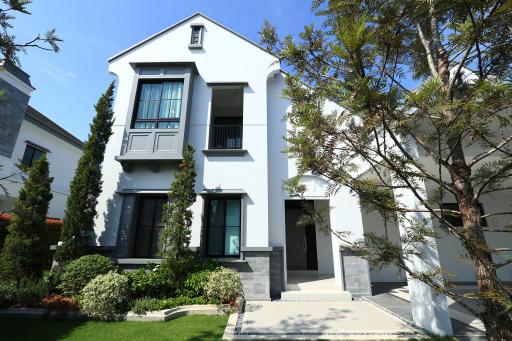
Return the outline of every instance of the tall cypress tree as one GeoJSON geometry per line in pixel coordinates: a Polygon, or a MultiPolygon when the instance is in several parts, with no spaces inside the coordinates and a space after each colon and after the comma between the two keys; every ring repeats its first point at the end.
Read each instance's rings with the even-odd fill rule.
{"type": "Polygon", "coordinates": [[[46,246],[43,235],[43,231],[50,201],[53,197],[51,190],[51,184],[53,180],[49,175],[49,164],[45,157],[41,157],[28,171],[28,177],[19,193],[18,197],[14,205],[13,212],[14,216],[9,226],[9,230],[0,256],[1,274],[1,278],[6,279],[18,280],[25,277],[36,277],[42,273],[45,263],[46,246]]]}
{"type": "Polygon", "coordinates": [[[113,104],[114,83],[113,81],[94,107],[97,113],[91,125],[91,131],[87,141],[84,146],[83,154],[79,161],[75,174],[70,186],[70,194],[68,198],[61,235],[62,244],[57,248],[55,259],[60,262],[66,262],[77,258],[87,253],[92,241],[94,222],[97,213],[96,211],[97,199],[102,189],[101,168],[107,143],[112,133],[113,117],[112,102],[113,104]]]}
{"type": "Polygon", "coordinates": [[[170,187],[169,194],[169,203],[164,205],[163,215],[162,219],[165,225],[161,241],[163,245],[164,266],[169,267],[177,280],[184,273],[188,257],[190,254],[188,248],[190,241],[192,218],[192,212],[189,207],[196,201],[196,195],[194,190],[196,174],[195,167],[195,162],[193,158],[194,149],[188,144],[183,154],[183,159],[179,166],[179,171],[175,173],[175,178],[170,187]]]}

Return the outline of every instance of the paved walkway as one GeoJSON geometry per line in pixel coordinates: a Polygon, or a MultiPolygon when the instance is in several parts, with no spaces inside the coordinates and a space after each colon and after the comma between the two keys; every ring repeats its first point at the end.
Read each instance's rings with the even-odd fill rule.
{"type": "MultiPolygon", "coordinates": [[[[412,315],[407,287],[402,287],[366,298],[369,300],[385,308],[395,314],[407,320],[412,321],[412,315]]],[[[455,307],[450,304],[450,313],[452,317],[451,321],[454,335],[459,341],[464,341],[468,340],[475,341],[486,340],[485,333],[475,321],[466,321],[468,312],[466,310],[464,315],[456,315],[454,309],[462,309],[462,307],[455,307]],[[455,314],[458,319],[453,318],[455,314]],[[465,323],[461,322],[462,319],[465,323]]]]}
{"type": "Polygon", "coordinates": [[[223,339],[238,340],[251,339],[373,339],[415,338],[425,334],[403,320],[376,307],[370,303],[361,301],[345,302],[292,302],[275,301],[271,302],[247,302],[244,314],[231,314],[223,339]]]}

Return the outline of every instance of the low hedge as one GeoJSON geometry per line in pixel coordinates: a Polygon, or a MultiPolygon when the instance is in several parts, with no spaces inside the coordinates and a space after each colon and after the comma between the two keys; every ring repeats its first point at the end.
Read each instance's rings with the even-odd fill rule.
{"type": "Polygon", "coordinates": [[[146,297],[137,299],[133,301],[131,308],[132,311],[137,314],[143,314],[149,311],[153,311],[174,308],[179,306],[201,304],[217,304],[217,301],[209,301],[204,297],[195,297],[177,296],[177,297],[161,299],[146,297]]]}

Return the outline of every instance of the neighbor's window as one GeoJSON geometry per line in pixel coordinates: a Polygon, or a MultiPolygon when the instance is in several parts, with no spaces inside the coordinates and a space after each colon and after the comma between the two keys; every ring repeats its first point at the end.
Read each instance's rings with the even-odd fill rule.
{"type": "MultiPolygon", "coordinates": [[[[461,218],[460,215],[454,214],[447,212],[443,211],[442,213],[442,217],[449,223],[454,226],[459,227],[463,226],[463,223],[461,218]]],[[[459,211],[459,207],[457,203],[442,203],[441,208],[445,210],[455,211],[459,211]]],[[[481,218],[481,225],[485,227],[487,223],[485,218],[481,218]]],[[[479,204],[480,214],[483,215],[484,213],[482,204],[479,204]]]]}
{"type": "Polygon", "coordinates": [[[182,101],[183,81],[178,81],[145,82],[141,84],[139,91],[136,112],[136,116],[133,124],[133,128],[140,129],[170,128],[175,129],[179,128],[179,124],[182,101]]]}
{"type": "Polygon", "coordinates": [[[192,26],[191,31],[191,38],[190,45],[197,46],[203,45],[202,44],[202,31],[203,27],[201,26],[192,26]]]}
{"type": "Polygon", "coordinates": [[[46,151],[43,150],[33,146],[29,144],[27,144],[23,157],[21,161],[22,164],[27,166],[30,167],[32,166],[34,162],[38,160],[46,154],[46,151]]]}
{"type": "Polygon", "coordinates": [[[207,248],[207,252],[208,256],[238,256],[240,252],[241,209],[241,202],[240,198],[224,199],[209,199],[207,206],[208,223],[207,230],[208,241],[207,248]]]}

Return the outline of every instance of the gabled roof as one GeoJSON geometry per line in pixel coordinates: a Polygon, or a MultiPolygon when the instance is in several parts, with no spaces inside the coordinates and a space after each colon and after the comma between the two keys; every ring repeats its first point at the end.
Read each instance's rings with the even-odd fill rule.
{"type": "Polygon", "coordinates": [[[108,59],[108,63],[138,47],[155,38],[182,24],[187,21],[197,16],[200,16],[210,21],[224,29],[258,48],[267,53],[275,57],[275,56],[263,47],[249,39],[238,33],[230,29],[216,21],[203,14],[197,11],[194,15],[189,16],[174,24],[151,36],[139,42],[125,50],[115,55],[108,59]]]}
{"type": "Polygon", "coordinates": [[[27,106],[25,118],[31,122],[37,125],[62,139],[80,149],[83,149],[84,143],[76,137],[61,127],[44,115],[29,105],[27,106]]]}

